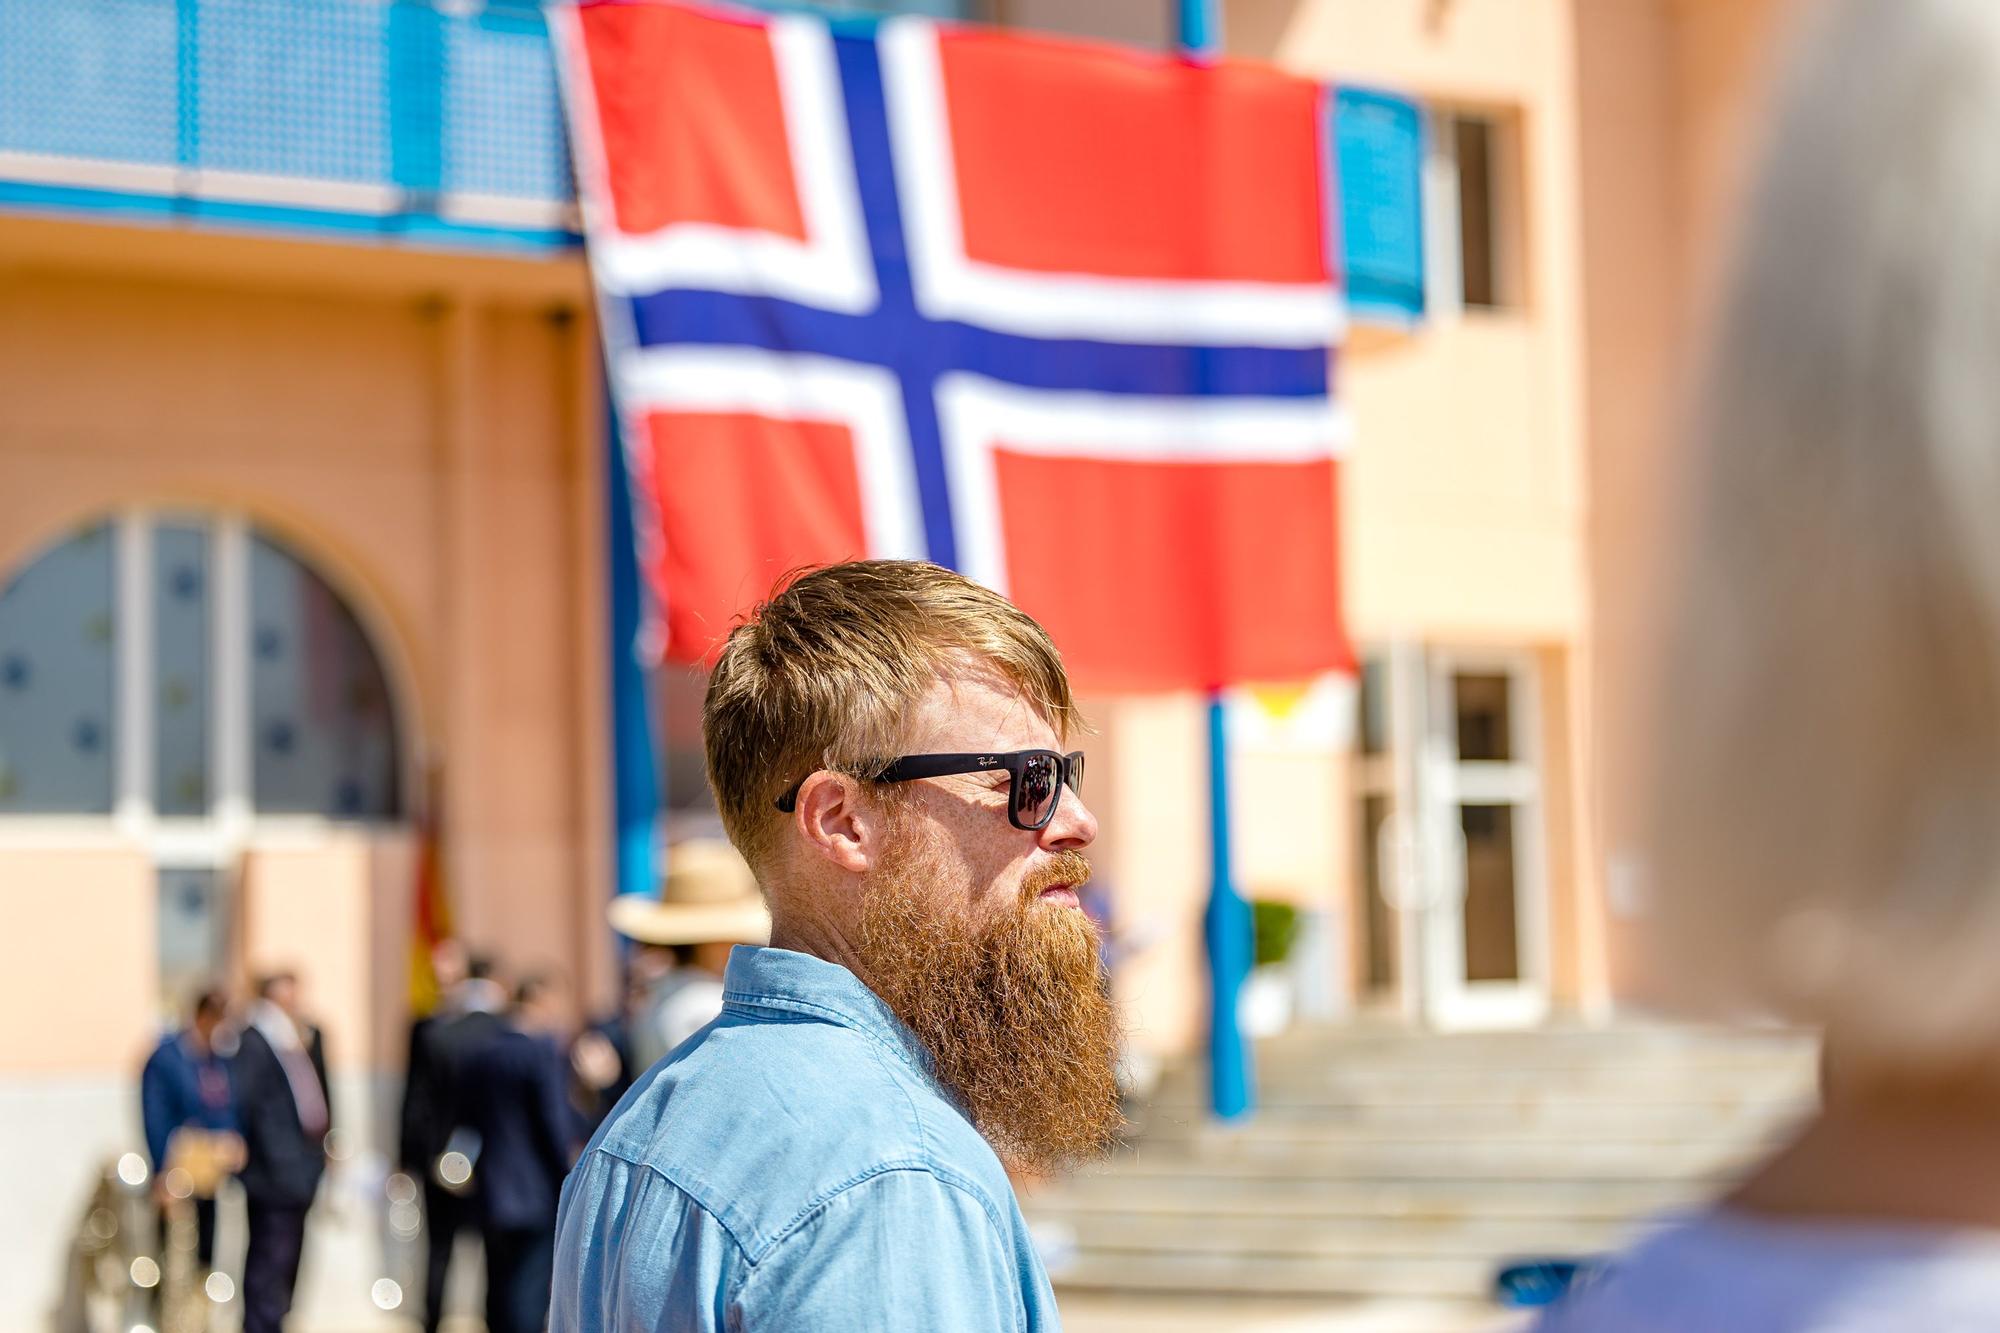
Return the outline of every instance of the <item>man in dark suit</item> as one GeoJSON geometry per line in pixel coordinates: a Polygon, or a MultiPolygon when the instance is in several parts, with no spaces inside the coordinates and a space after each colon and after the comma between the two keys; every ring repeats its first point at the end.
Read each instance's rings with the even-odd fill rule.
{"type": "Polygon", "coordinates": [[[248,1023],[241,1035],[233,1072],[247,1162],[239,1175],[246,1194],[249,1238],[243,1281],[243,1333],[278,1333],[290,1308],[299,1269],[306,1219],[325,1167],[325,1138],[331,1126],[324,1047],[320,1032],[301,1017],[296,975],[281,971],[259,979],[248,1023]]]}
{"type": "MultiPolygon", "coordinates": [[[[179,1153],[184,1159],[188,1135],[207,1141],[209,1160],[218,1160],[224,1172],[241,1163],[241,1145],[228,1061],[216,1050],[215,1040],[227,1014],[228,998],[221,989],[206,985],[196,992],[187,1027],[164,1037],[143,1068],[140,1087],[143,1129],[154,1168],[155,1194],[163,1209],[163,1238],[169,1197],[165,1180],[179,1153]]],[[[210,1181],[197,1181],[192,1204],[196,1225],[196,1257],[201,1270],[212,1268],[216,1209],[210,1181]]]]}
{"type": "Polygon", "coordinates": [[[453,941],[433,959],[442,980],[450,980],[440,1010],[413,1023],[402,1111],[399,1156],[402,1169],[423,1185],[426,1255],[424,1333],[436,1333],[443,1312],[449,1264],[458,1234],[477,1225],[473,1197],[478,1181],[449,1189],[439,1178],[438,1164],[456,1130],[462,1127],[460,1082],[466,1055],[502,1030],[506,994],[495,977],[491,958],[466,958],[453,941]]]}
{"type": "Polygon", "coordinates": [[[551,982],[537,977],[521,983],[504,1031],[468,1055],[463,1081],[467,1124],[480,1136],[481,1151],[477,1167],[478,1203],[488,1271],[486,1322],[490,1333],[536,1333],[544,1327],[549,1308],[556,1216],[561,1186],[580,1141],[581,1117],[569,1100],[568,1063],[557,1035],[561,1019],[559,1001],[551,982]]]}

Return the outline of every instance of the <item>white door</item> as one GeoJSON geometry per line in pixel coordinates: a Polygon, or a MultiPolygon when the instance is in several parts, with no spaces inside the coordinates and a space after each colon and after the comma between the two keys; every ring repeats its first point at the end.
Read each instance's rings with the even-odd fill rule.
{"type": "Polygon", "coordinates": [[[1544,1018],[1548,1005],[1548,939],[1539,770],[1539,700],[1533,660],[1527,653],[1435,652],[1428,654],[1427,718],[1418,775],[1421,842],[1429,885],[1418,929],[1426,1015],[1439,1027],[1527,1026],[1544,1018]]]}

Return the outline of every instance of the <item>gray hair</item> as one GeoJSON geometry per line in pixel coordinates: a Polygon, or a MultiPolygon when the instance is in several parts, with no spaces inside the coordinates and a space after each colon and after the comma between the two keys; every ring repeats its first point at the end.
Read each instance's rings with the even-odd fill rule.
{"type": "Polygon", "coordinates": [[[1656,883],[1648,932],[1663,969],[1703,983],[1708,998],[1825,1025],[1864,1059],[1936,1069],[2000,1056],[2000,5],[1988,0],[1833,0],[1818,8],[1784,80],[1694,417],[1670,618],[1658,667],[1648,849],[1656,883]]]}

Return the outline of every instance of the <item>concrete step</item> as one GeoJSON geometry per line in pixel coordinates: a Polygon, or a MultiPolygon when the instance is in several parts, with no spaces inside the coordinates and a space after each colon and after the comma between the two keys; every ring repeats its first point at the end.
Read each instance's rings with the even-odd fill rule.
{"type": "Polygon", "coordinates": [[[1317,1051],[1360,1052],[1384,1060],[1453,1063],[1474,1059],[1529,1057],[1536,1060],[1576,1057],[1594,1061],[1639,1064],[1677,1056],[1696,1062],[1719,1062],[1737,1058],[1759,1058],[1768,1053],[1811,1051],[1816,1045],[1809,1035],[1780,1027],[1759,1030],[1627,1023],[1604,1027],[1545,1027],[1515,1030],[1439,1033],[1380,1023],[1361,1022],[1345,1024],[1301,1025],[1257,1044],[1259,1049],[1286,1061],[1317,1051]]]}
{"type": "Polygon", "coordinates": [[[1205,1072],[1195,1063],[1173,1072],[1136,1116],[1133,1142],[1109,1162],[1023,1200],[1040,1233],[1053,1236],[1051,1273],[1065,1290],[1382,1299],[1486,1299],[1496,1267],[1512,1256],[1612,1250],[1650,1217],[1714,1195],[1795,1124],[1811,1105],[1818,1064],[1811,1042],[1781,1033],[1743,1035],[1646,1027],[1627,1030],[1437,1036],[1376,1029],[1307,1031],[1259,1048],[1260,1112],[1242,1125],[1220,1126],[1207,1119],[1205,1072]]]}
{"type": "Polygon", "coordinates": [[[1450,1217],[1430,1215],[1357,1216],[1304,1218],[1278,1215],[1164,1213],[1109,1209],[1044,1215],[1067,1226],[1067,1237],[1082,1251],[1094,1254],[1129,1250],[1200,1251],[1245,1256],[1353,1258],[1366,1256],[1393,1257],[1418,1254],[1490,1257],[1497,1253],[1571,1254],[1608,1251],[1630,1236],[1635,1229],[1622,1218],[1583,1222],[1571,1217],[1521,1218],[1479,1214],[1450,1217]]]}
{"type": "MultiPolygon", "coordinates": [[[[1816,1085],[1816,1064],[1812,1060],[1775,1057],[1741,1066],[1596,1068],[1570,1065],[1390,1065],[1348,1060],[1307,1067],[1258,1068],[1257,1087],[1261,1104],[1319,1104],[1331,1100],[1358,1102],[1381,1099],[1487,1102],[1508,1098],[1547,1102],[1585,1096],[1601,1096],[1626,1103],[1693,1101],[1791,1095],[1816,1085]]],[[[1164,1081],[1152,1098],[1158,1105],[1199,1107],[1207,1104],[1206,1073],[1164,1081]]]]}
{"type": "Polygon", "coordinates": [[[1068,1262],[1050,1265],[1050,1278],[1060,1289],[1242,1294],[1268,1296],[1307,1295],[1329,1296],[1481,1299],[1491,1297],[1492,1263],[1476,1257],[1424,1256],[1389,1258],[1254,1257],[1189,1250],[1096,1252],[1080,1254],[1068,1262]]]}
{"type": "Polygon", "coordinates": [[[1254,1294],[1207,1295],[1192,1293],[1152,1296],[1113,1291],[1085,1291],[1067,1287],[1059,1294],[1064,1333],[1439,1333],[1523,1333],[1520,1315],[1497,1311],[1484,1300],[1385,1299],[1312,1296],[1272,1297],[1254,1294]]]}
{"type": "Polygon", "coordinates": [[[1488,1181],[1648,1180],[1722,1177],[1752,1159],[1768,1139],[1657,1143],[1645,1146],[1580,1139],[1566,1143],[1545,1140],[1526,1144],[1447,1139],[1357,1145],[1337,1143],[1295,1145],[1247,1135],[1230,1139],[1197,1140],[1188,1145],[1139,1147],[1125,1171],[1224,1173],[1266,1178],[1443,1180],[1488,1181]]]}
{"type": "Polygon", "coordinates": [[[1500,1104],[1491,1106],[1345,1107],[1321,1112],[1294,1107],[1261,1109],[1249,1124],[1241,1128],[1220,1125],[1208,1118],[1155,1110],[1144,1124],[1141,1140],[1151,1150],[1244,1138],[1297,1147],[1468,1141],[1517,1145],[1572,1141],[1581,1134],[1640,1148],[1661,1142],[1732,1141],[1779,1132],[1803,1119],[1810,1105],[1798,1098],[1772,1098],[1724,1111],[1707,1104],[1672,1106],[1595,1106],[1581,1102],[1539,1107],[1500,1104]]]}
{"type": "Polygon", "coordinates": [[[1032,1216],[1073,1217],[1098,1212],[1145,1212],[1206,1217],[1247,1216],[1384,1219],[1415,1218],[1450,1220],[1477,1218],[1611,1222],[1651,1215],[1702,1198],[1709,1185],[1701,1181],[1473,1182],[1466,1181],[1245,1179],[1237,1176],[1205,1177],[1183,1173],[1150,1178],[1134,1175],[1080,1177],[1062,1188],[1027,1194],[1023,1205],[1032,1216]]]}

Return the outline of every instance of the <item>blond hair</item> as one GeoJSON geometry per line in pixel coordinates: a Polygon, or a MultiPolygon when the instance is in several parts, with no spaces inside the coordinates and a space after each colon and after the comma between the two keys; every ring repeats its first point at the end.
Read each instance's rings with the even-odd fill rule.
{"type": "Polygon", "coordinates": [[[2000,86],[2000,6],[1985,0],[1842,1],[1824,6],[1784,85],[1696,418],[1674,619],[1663,646],[1652,771],[1650,942],[1658,969],[1704,987],[1711,998],[1829,1025],[1861,1059],[1934,1068],[2000,1054],[2000,546],[2000,86]]]}
{"type": "Polygon", "coordinates": [[[866,777],[899,752],[912,708],[942,678],[960,671],[989,671],[1009,683],[1045,715],[1060,738],[1082,727],[1059,654],[1042,627],[1003,597],[955,572],[925,562],[876,560],[837,564],[808,572],[783,587],[730,633],[713,671],[705,697],[703,727],[709,778],[727,834],[754,867],[761,868],[780,793],[813,771],[827,769],[866,777]]]}

